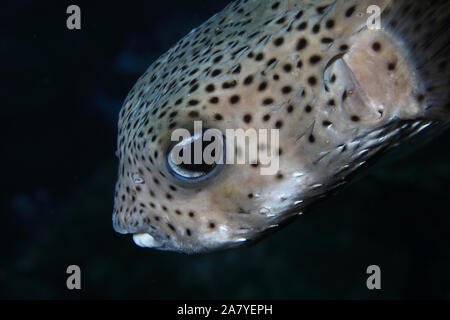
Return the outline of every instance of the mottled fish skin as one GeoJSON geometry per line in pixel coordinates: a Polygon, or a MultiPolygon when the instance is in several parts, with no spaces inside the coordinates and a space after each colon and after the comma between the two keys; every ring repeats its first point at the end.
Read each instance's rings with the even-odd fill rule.
{"type": "Polygon", "coordinates": [[[120,113],[118,147],[120,163],[113,216],[114,229],[118,232],[135,234],[135,242],[141,246],[187,253],[199,253],[238,246],[255,239],[301,212],[311,203],[342,184],[350,174],[375,156],[427,127],[449,120],[449,68],[446,61],[449,51],[449,3],[445,1],[391,1],[387,0],[353,1],[250,0],[234,2],[190,33],[152,64],[130,92],[120,113]],[[280,130],[280,168],[276,175],[262,176],[257,165],[225,165],[214,176],[200,183],[186,183],[176,178],[167,168],[167,153],[171,144],[170,133],[177,128],[192,128],[193,120],[201,120],[204,127],[221,129],[276,128],[280,130]],[[367,7],[376,4],[381,8],[381,30],[368,30],[366,23],[368,18],[367,7]]]}

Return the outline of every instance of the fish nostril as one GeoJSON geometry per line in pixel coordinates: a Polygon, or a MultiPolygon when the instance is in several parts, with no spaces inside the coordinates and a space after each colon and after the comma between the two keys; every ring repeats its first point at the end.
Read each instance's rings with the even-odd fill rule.
{"type": "Polygon", "coordinates": [[[140,176],[138,174],[134,174],[133,176],[133,180],[135,184],[142,184],[144,183],[144,179],[140,176]]]}

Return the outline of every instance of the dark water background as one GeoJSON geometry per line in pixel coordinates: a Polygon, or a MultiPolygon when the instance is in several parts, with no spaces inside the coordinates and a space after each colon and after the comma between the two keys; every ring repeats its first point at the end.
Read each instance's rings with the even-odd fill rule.
{"type": "Polygon", "coordinates": [[[2,135],[2,199],[0,277],[0,298],[140,298],[151,299],[174,298],[273,298],[305,299],[340,298],[351,299],[450,298],[450,131],[445,132],[423,147],[411,145],[399,153],[411,153],[402,157],[387,155],[380,163],[335,196],[313,208],[289,226],[251,247],[201,256],[187,256],[136,247],[130,237],[116,234],[110,225],[118,160],[114,157],[117,114],[128,91],[153,60],[168,49],[190,30],[224,7],[228,0],[163,0],[157,1],[94,2],[38,1],[2,2],[0,13],[0,40],[2,95],[1,111],[2,135]],[[66,7],[71,4],[80,5],[82,13],[82,31],[69,31],[66,27],[66,7]],[[82,291],[69,291],[66,287],[66,267],[72,264],[80,265],[82,272],[82,291]],[[369,291],[366,287],[366,267],[373,264],[380,265],[382,273],[382,291],[369,291]]]}

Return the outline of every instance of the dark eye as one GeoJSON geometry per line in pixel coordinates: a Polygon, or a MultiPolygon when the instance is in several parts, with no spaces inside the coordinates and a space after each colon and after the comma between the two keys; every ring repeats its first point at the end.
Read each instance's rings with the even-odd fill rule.
{"type": "Polygon", "coordinates": [[[187,182],[197,182],[202,181],[214,175],[224,162],[225,156],[225,148],[224,139],[219,129],[208,129],[199,134],[185,138],[171,147],[167,155],[167,161],[169,170],[177,179],[187,182]]]}

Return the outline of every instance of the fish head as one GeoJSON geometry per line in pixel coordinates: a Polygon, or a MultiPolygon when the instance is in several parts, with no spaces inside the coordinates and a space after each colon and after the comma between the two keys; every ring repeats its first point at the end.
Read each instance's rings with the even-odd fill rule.
{"type": "MultiPolygon", "coordinates": [[[[300,211],[292,209],[302,202],[296,195],[310,178],[298,170],[298,160],[305,151],[297,147],[300,136],[292,135],[295,130],[289,129],[288,119],[293,110],[292,105],[267,106],[259,111],[255,109],[255,101],[261,100],[257,88],[261,83],[234,91],[228,89],[213,96],[204,93],[210,85],[220,87],[224,80],[216,82],[206,82],[199,93],[191,93],[187,100],[180,97],[174,101],[185,101],[183,107],[170,109],[159,121],[142,122],[143,128],[136,124],[136,134],[128,135],[119,146],[120,170],[117,184],[113,220],[115,230],[121,233],[133,233],[136,244],[141,246],[190,253],[204,252],[238,246],[257,238],[268,230],[275,228],[285,219],[288,209],[293,216],[300,211]],[[195,101],[211,100],[215,97],[225,98],[222,103],[211,104],[206,108],[189,106],[195,101]],[[232,102],[239,93],[239,101],[234,103],[234,110],[229,110],[223,106],[232,102]],[[212,153],[213,159],[208,162],[208,157],[212,153]]],[[[240,82],[245,81],[235,76],[233,81],[240,82]]],[[[126,123],[133,123],[132,119],[126,119],[126,123]]]]}

